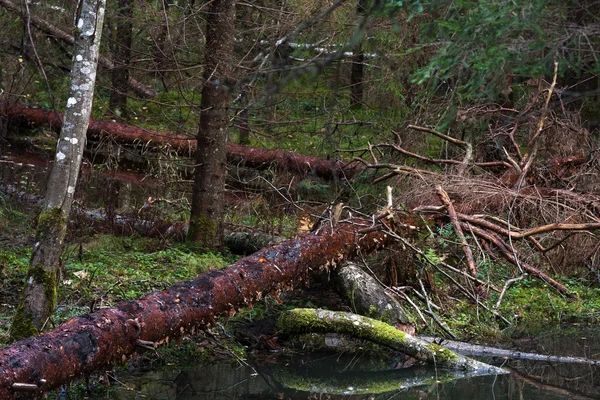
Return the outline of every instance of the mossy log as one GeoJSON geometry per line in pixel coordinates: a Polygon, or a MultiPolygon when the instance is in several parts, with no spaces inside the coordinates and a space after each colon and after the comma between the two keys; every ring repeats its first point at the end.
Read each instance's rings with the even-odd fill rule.
{"type": "MultiPolygon", "coordinates": [[[[74,318],[55,329],[40,336],[17,342],[0,350],[0,399],[11,399],[15,394],[12,388],[14,384],[27,384],[40,385],[40,391],[46,391],[71,381],[77,377],[125,360],[135,351],[138,344],[146,341],[161,343],[178,338],[210,324],[218,317],[232,315],[241,308],[250,306],[268,293],[276,293],[306,279],[309,274],[332,268],[353,255],[358,247],[364,252],[380,248],[388,242],[389,236],[381,232],[358,234],[359,225],[346,223],[337,225],[335,230],[318,235],[306,234],[259,251],[222,270],[213,270],[205,273],[192,280],[177,284],[161,292],[152,293],[136,301],[123,302],[116,307],[102,309],[92,314],[74,318]]],[[[368,221],[356,221],[364,224],[368,221]]]]}
{"type": "Polygon", "coordinates": [[[508,372],[503,369],[468,358],[453,352],[437,344],[423,341],[397,329],[390,325],[380,321],[350,313],[316,309],[295,309],[282,313],[278,320],[277,326],[282,335],[291,336],[309,332],[318,332],[323,333],[332,332],[347,335],[372,342],[401,352],[421,361],[438,366],[467,371],[473,371],[477,373],[503,374],[508,372]]]}

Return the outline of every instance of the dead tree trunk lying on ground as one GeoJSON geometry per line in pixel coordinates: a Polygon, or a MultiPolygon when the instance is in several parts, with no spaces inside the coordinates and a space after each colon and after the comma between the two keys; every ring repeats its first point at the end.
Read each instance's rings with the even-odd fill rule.
{"type": "Polygon", "coordinates": [[[150,294],[137,301],[122,302],[118,307],[102,309],[96,313],[74,318],[57,328],[41,336],[20,341],[0,350],[0,398],[9,399],[13,397],[15,384],[39,385],[40,391],[46,391],[70,381],[77,377],[125,360],[136,350],[136,346],[147,342],[164,343],[206,326],[219,316],[232,315],[240,308],[249,306],[266,294],[283,290],[306,278],[311,271],[329,268],[351,256],[358,246],[363,251],[374,250],[384,245],[388,238],[385,233],[375,232],[361,235],[356,225],[340,224],[335,231],[320,235],[308,234],[262,250],[237,262],[226,269],[209,271],[193,280],[180,283],[164,291],[150,294]]]}
{"type": "MultiPolygon", "coordinates": [[[[260,169],[274,167],[295,173],[304,174],[312,174],[327,179],[342,177],[350,178],[366,168],[357,162],[349,164],[337,159],[327,159],[279,150],[270,150],[257,147],[245,146],[229,143],[227,147],[229,163],[238,164],[243,163],[248,167],[260,169]]],[[[130,145],[137,143],[159,147],[169,146],[179,154],[185,156],[191,156],[195,153],[196,145],[196,139],[187,135],[149,130],[129,125],[90,119],[88,130],[88,139],[97,140],[104,135],[110,136],[116,143],[130,145]]],[[[52,111],[29,107],[13,103],[5,104],[0,109],[3,113],[0,117],[5,118],[11,123],[31,128],[47,126],[56,131],[60,130],[62,123],[62,114],[52,111]]]]}
{"type": "Polygon", "coordinates": [[[553,363],[559,363],[580,364],[596,366],[600,366],[600,360],[596,360],[580,357],[557,356],[523,352],[512,349],[505,349],[483,345],[455,341],[432,337],[420,337],[420,339],[429,343],[442,343],[444,347],[448,349],[469,357],[500,357],[508,359],[517,359],[539,361],[543,361],[553,363]]]}
{"type": "Polygon", "coordinates": [[[356,338],[368,340],[401,352],[417,359],[439,366],[462,370],[473,371],[480,373],[489,373],[502,374],[508,372],[498,368],[457,354],[437,344],[424,341],[398,330],[383,322],[355,314],[327,310],[307,309],[295,309],[283,313],[278,320],[278,329],[285,335],[293,336],[300,333],[313,332],[325,333],[332,332],[348,335],[356,338]]]}

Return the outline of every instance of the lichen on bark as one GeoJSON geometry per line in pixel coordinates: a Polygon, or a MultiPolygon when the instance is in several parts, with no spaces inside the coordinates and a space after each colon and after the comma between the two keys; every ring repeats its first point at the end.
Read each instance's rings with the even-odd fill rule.
{"type": "Polygon", "coordinates": [[[81,30],[75,39],[71,72],[71,85],[55,159],[48,181],[44,204],[44,211],[39,215],[36,233],[36,240],[31,257],[29,270],[20,305],[14,318],[11,330],[13,338],[20,339],[42,330],[56,308],[57,288],[57,279],[64,239],[66,232],[67,218],[70,212],[83,154],[93,95],[106,0],[82,0],[77,17],[77,27],[81,30]]]}

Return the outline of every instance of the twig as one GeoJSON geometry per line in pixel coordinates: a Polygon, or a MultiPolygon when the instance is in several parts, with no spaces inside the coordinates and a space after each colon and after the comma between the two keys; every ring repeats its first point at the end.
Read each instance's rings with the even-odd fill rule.
{"type": "Polygon", "coordinates": [[[385,233],[402,242],[405,246],[409,247],[412,251],[421,256],[426,262],[435,267],[440,265],[454,272],[462,275],[466,278],[473,281],[482,286],[488,287],[497,292],[500,292],[500,289],[489,283],[483,281],[477,278],[472,276],[466,272],[453,267],[450,265],[444,262],[435,263],[428,258],[425,253],[400,236],[396,234],[388,228],[388,229],[385,233]]]}
{"type": "Polygon", "coordinates": [[[452,137],[444,134],[440,132],[433,129],[428,128],[414,125],[408,125],[408,128],[433,134],[434,135],[442,139],[460,147],[466,150],[469,146],[469,143],[452,137]]]}
{"type": "Polygon", "coordinates": [[[553,80],[547,95],[543,110],[538,124],[536,132],[528,143],[528,150],[523,158],[524,162],[519,179],[519,186],[523,183],[537,154],[539,146],[539,137],[543,130],[545,121],[547,116],[549,103],[555,87],[557,79],[558,66],[558,62],[554,61],[554,71],[553,80]]]}
{"type": "Polygon", "coordinates": [[[421,287],[422,293],[426,301],[426,303],[428,310],[425,312],[430,316],[431,316],[438,326],[439,326],[450,336],[455,340],[457,339],[457,336],[448,328],[443,324],[431,309],[430,301],[427,295],[425,288],[421,279],[419,279],[419,282],[421,287]]]}
{"type": "Polygon", "coordinates": [[[475,234],[493,243],[507,260],[525,270],[531,274],[545,281],[561,293],[572,298],[576,298],[576,296],[565,286],[555,280],[542,271],[522,261],[518,260],[518,255],[515,248],[510,248],[496,233],[487,231],[479,227],[470,224],[466,222],[459,222],[466,228],[472,229],[475,234]]]}
{"type": "Polygon", "coordinates": [[[502,300],[508,288],[514,283],[518,281],[523,279],[525,277],[525,273],[516,278],[512,278],[506,281],[501,293],[496,304],[493,308],[496,312],[499,308],[502,300]]]}
{"type": "Polygon", "coordinates": [[[461,246],[467,260],[468,266],[469,271],[472,276],[477,276],[478,271],[473,256],[471,249],[462,230],[458,220],[457,214],[451,201],[447,193],[443,189],[440,185],[436,185],[436,190],[443,204],[445,205],[448,212],[448,215],[453,225],[460,240],[461,246]]]}

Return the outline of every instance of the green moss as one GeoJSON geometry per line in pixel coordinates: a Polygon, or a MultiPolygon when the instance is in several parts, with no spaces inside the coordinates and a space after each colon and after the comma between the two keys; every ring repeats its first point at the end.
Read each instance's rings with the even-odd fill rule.
{"type": "Polygon", "coordinates": [[[448,365],[454,361],[458,360],[458,356],[451,351],[435,343],[430,343],[424,346],[424,347],[429,350],[435,355],[436,361],[441,364],[448,365]]]}
{"type": "Polygon", "coordinates": [[[215,220],[204,215],[194,217],[190,222],[188,239],[195,240],[195,238],[199,238],[199,243],[208,248],[211,248],[215,237],[217,233],[217,224],[215,220]]]}
{"type": "Polygon", "coordinates": [[[54,237],[56,236],[61,237],[65,237],[60,233],[66,230],[66,217],[63,212],[61,208],[57,207],[52,207],[41,212],[38,218],[37,228],[37,232],[43,237],[49,236],[54,237]]]}
{"type": "Polygon", "coordinates": [[[57,277],[56,273],[44,270],[40,265],[31,268],[28,272],[27,276],[33,277],[34,281],[40,284],[44,287],[44,293],[46,297],[48,304],[48,315],[53,314],[56,307],[57,301],[57,277]]]}
{"type": "Polygon", "coordinates": [[[349,318],[347,313],[326,311],[332,314],[331,320],[336,320],[336,324],[331,324],[319,317],[319,310],[309,309],[295,309],[284,313],[279,317],[277,325],[278,329],[286,333],[313,332],[322,332],[327,331],[345,334],[350,334],[358,338],[370,340],[377,343],[386,344],[397,342],[405,343],[406,333],[398,330],[392,326],[384,322],[368,318],[368,322],[361,322],[349,318]]]}
{"type": "Polygon", "coordinates": [[[33,321],[33,317],[23,304],[22,304],[17,307],[16,312],[12,321],[10,332],[10,336],[15,339],[19,340],[33,336],[39,335],[39,330],[34,326],[33,321]]]}
{"type": "MultiPolygon", "coordinates": [[[[57,275],[52,272],[44,270],[41,266],[37,265],[30,268],[27,274],[35,282],[42,285],[47,302],[47,315],[52,315],[56,309],[57,299],[57,275]]],[[[11,336],[19,340],[36,335],[40,333],[39,328],[35,326],[33,319],[34,317],[30,309],[24,304],[23,298],[21,304],[17,307],[11,328],[11,336]]]]}
{"type": "Polygon", "coordinates": [[[58,207],[52,207],[48,209],[41,212],[38,218],[38,229],[56,226],[66,222],[66,218],[62,211],[62,209],[58,207]]]}

